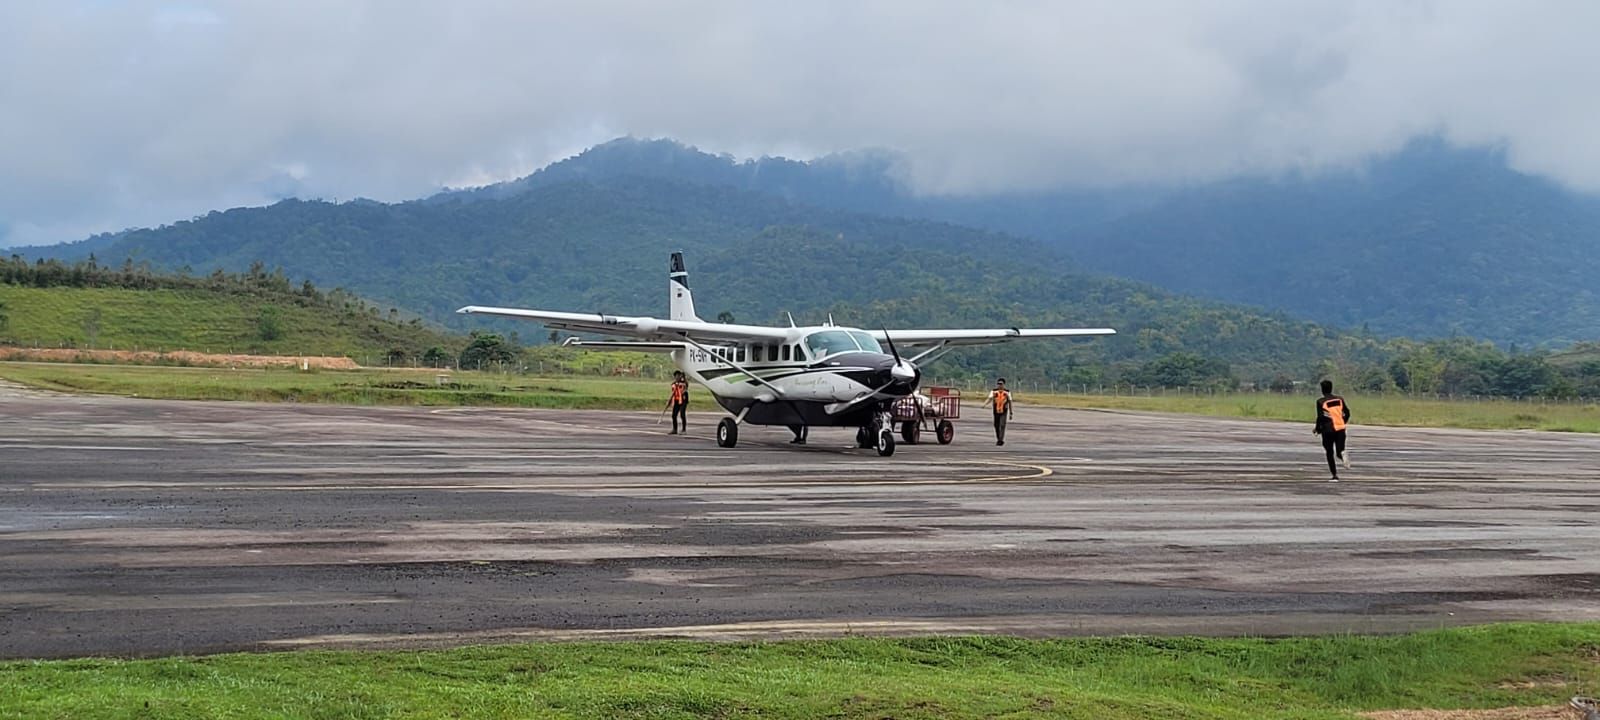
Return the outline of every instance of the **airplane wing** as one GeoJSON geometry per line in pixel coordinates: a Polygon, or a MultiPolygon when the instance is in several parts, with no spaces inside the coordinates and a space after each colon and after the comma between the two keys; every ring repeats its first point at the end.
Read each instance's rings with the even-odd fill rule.
{"type": "Polygon", "coordinates": [[[567,338],[561,346],[596,350],[630,352],[669,352],[693,346],[683,341],[584,341],[577,338],[567,338]]]}
{"type": "Polygon", "coordinates": [[[456,312],[463,314],[480,314],[523,319],[538,322],[548,328],[579,332],[621,336],[650,341],[669,341],[679,338],[690,338],[702,341],[768,341],[781,344],[789,338],[785,328],[732,324],[666,320],[649,317],[637,317],[476,306],[466,306],[456,312]]]}
{"type": "Polygon", "coordinates": [[[956,346],[961,345],[982,345],[1008,342],[1020,339],[1112,335],[1116,330],[1107,328],[1049,329],[949,329],[929,330],[915,329],[883,331],[869,331],[880,343],[892,339],[896,344],[910,347],[940,345],[956,346]]]}

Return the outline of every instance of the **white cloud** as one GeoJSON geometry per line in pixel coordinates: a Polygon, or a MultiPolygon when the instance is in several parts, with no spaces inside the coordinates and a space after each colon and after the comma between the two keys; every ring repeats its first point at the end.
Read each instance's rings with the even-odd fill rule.
{"type": "Polygon", "coordinates": [[[671,136],[715,152],[792,155],[881,146],[907,153],[911,180],[928,192],[977,192],[1058,185],[1183,180],[1346,164],[1396,148],[1415,135],[1437,133],[1461,144],[1502,144],[1516,167],[1589,191],[1600,190],[1600,140],[1591,129],[1600,105],[1600,45],[1588,37],[1600,23],[1600,4],[1584,1],[1513,3],[1484,0],[1298,2],[1279,0],[1087,2],[531,3],[278,0],[271,2],[0,3],[0,214],[12,230],[0,243],[74,239],[84,232],[163,222],[230,205],[268,202],[283,194],[401,199],[452,186],[510,178],[615,135],[671,136]]]}

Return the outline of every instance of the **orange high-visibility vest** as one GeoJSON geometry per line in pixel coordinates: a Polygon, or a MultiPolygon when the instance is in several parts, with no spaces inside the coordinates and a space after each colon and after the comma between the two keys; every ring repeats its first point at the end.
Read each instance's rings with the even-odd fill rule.
{"type": "Polygon", "coordinates": [[[997,414],[1002,414],[1006,412],[1009,402],[1009,393],[1005,390],[996,390],[994,398],[994,412],[997,414]]]}
{"type": "Polygon", "coordinates": [[[672,388],[672,393],[671,397],[673,404],[682,404],[686,402],[687,388],[686,383],[673,383],[672,388]]]}
{"type": "Polygon", "coordinates": [[[1327,415],[1330,420],[1330,426],[1334,432],[1342,431],[1346,429],[1346,422],[1344,416],[1344,408],[1343,401],[1339,398],[1329,398],[1321,403],[1322,411],[1327,415]]]}

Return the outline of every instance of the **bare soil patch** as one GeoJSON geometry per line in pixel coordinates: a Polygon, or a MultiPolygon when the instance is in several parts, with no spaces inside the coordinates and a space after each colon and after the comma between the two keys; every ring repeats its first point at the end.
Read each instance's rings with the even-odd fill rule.
{"type": "Polygon", "coordinates": [[[165,352],[65,349],[36,349],[9,347],[0,347],[0,360],[23,361],[161,365],[183,365],[204,367],[287,368],[306,368],[337,370],[359,369],[359,365],[348,357],[306,356],[265,356],[242,354],[219,354],[184,351],[165,352]]]}
{"type": "Polygon", "coordinates": [[[1374,720],[1576,720],[1582,716],[1568,705],[1555,705],[1526,708],[1508,708],[1469,710],[1410,710],[1378,711],[1361,713],[1362,717],[1374,720]]]}

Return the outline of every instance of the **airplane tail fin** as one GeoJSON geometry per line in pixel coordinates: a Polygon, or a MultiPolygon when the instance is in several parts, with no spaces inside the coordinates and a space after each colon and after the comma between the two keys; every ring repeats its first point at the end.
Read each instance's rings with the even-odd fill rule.
{"type": "Polygon", "coordinates": [[[685,268],[682,252],[675,252],[671,254],[669,270],[669,320],[677,320],[700,321],[696,314],[692,294],[688,286],[688,275],[685,268]]]}

